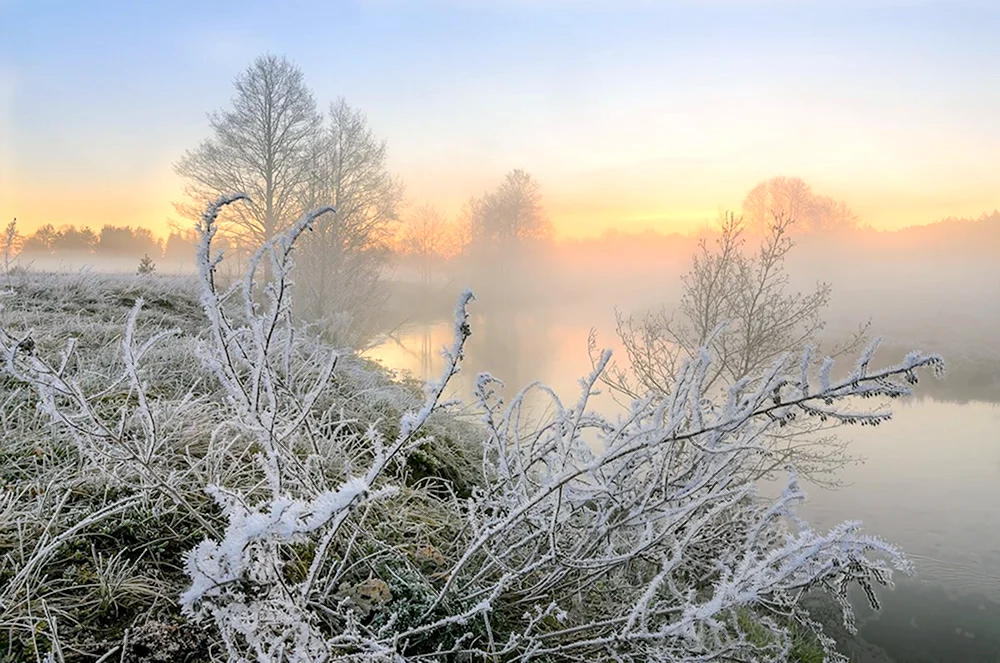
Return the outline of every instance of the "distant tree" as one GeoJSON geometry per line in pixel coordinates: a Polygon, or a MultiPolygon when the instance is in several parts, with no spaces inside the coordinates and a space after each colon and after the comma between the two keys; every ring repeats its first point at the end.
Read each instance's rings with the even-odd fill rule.
{"type": "Polygon", "coordinates": [[[434,265],[442,261],[455,250],[455,230],[445,219],[439,210],[431,205],[424,205],[415,209],[406,221],[399,247],[402,254],[415,260],[419,269],[422,283],[426,285],[431,281],[434,265]]]}
{"type": "Polygon", "coordinates": [[[232,218],[233,224],[226,230],[236,236],[240,244],[256,248],[297,218],[302,194],[310,176],[307,165],[321,122],[311,91],[306,87],[302,71],[285,58],[269,54],[258,57],[235,81],[236,92],[230,109],[209,114],[212,136],[188,153],[175,165],[175,170],[185,181],[185,191],[190,203],[178,205],[178,209],[188,217],[197,218],[207,201],[236,192],[247,193],[255,204],[234,208],[232,218]]]}
{"type": "Polygon", "coordinates": [[[196,236],[193,230],[185,231],[175,229],[170,232],[164,245],[163,257],[165,261],[176,262],[192,262],[195,254],[196,240],[196,236]]]}
{"type": "Polygon", "coordinates": [[[0,238],[0,251],[2,253],[5,275],[10,276],[11,264],[16,260],[20,253],[24,242],[24,238],[20,234],[17,228],[17,220],[15,217],[6,227],[3,234],[0,238]]]}
{"type": "Polygon", "coordinates": [[[122,227],[106,224],[100,229],[98,237],[98,241],[95,249],[98,253],[110,255],[112,254],[119,255],[132,252],[131,249],[133,237],[131,228],[127,227],[122,227]]]}
{"type": "Polygon", "coordinates": [[[388,170],[386,142],[374,134],[364,114],[341,99],[330,105],[327,127],[311,142],[306,181],[299,198],[300,207],[307,210],[330,204],[336,208],[336,214],[323,216],[308,236],[303,238],[296,268],[304,278],[300,279],[300,297],[306,314],[313,320],[330,322],[336,317],[339,328],[353,328],[352,334],[359,334],[366,325],[363,319],[382,295],[382,276],[389,257],[393,226],[398,220],[403,198],[403,184],[388,170]]]}
{"type": "Polygon", "coordinates": [[[137,275],[149,275],[155,273],[156,267],[154,262],[147,252],[141,259],[137,269],[137,275]]]}
{"type": "Polygon", "coordinates": [[[814,195],[810,187],[800,178],[790,178],[781,176],[772,178],[760,183],[748,192],[743,203],[743,219],[751,231],[766,232],[776,215],[791,219],[797,219],[801,224],[809,212],[814,195]]]}
{"type": "Polygon", "coordinates": [[[52,224],[45,224],[39,228],[32,234],[26,238],[21,249],[24,253],[35,254],[51,254],[53,249],[58,233],[52,224]]]}
{"type": "Polygon", "coordinates": [[[467,253],[473,245],[475,240],[475,231],[476,221],[479,214],[480,198],[473,196],[466,201],[461,210],[455,224],[455,245],[456,251],[460,254],[467,253]]]}
{"type": "Polygon", "coordinates": [[[158,257],[162,255],[163,248],[159,239],[147,228],[138,227],[133,230],[133,239],[136,249],[136,253],[141,252],[144,254],[150,254],[158,257]]]}
{"type": "Polygon", "coordinates": [[[858,226],[858,217],[848,206],[845,202],[822,196],[816,198],[811,213],[807,218],[810,225],[809,230],[815,233],[834,232],[853,229],[858,226]]]}
{"type": "Polygon", "coordinates": [[[769,234],[774,217],[780,217],[794,221],[794,232],[801,233],[828,232],[852,228],[857,225],[857,217],[845,203],[815,194],[802,179],[795,177],[776,177],[759,184],[748,193],[743,204],[743,215],[749,230],[761,235],[769,234]]]}
{"type": "Polygon", "coordinates": [[[95,252],[107,255],[130,256],[141,256],[148,253],[158,256],[162,254],[162,248],[158,241],[149,229],[143,228],[133,228],[129,226],[122,226],[104,225],[100,231],[95,248],[95,252]]]}
{"type": "Polygon", "coordinates": [[[506,250],[534,241],[542,241],[551,238],[551,223],[546,215],[541,202],[540,186],[536,180],[524,170],[517,169],[508,173],[497,189],[467,203],[468,222],[474,245],[501,247],[506,250]]]}
{"type": "Polygon", "coordinates": [[[78,254],[88,254],[93,251],[99,239],[89,227],[79,228],[68,225],[62,227],[52,240],[51,247],[52,252],[59,254],[73,253],[78,254]]]}
{"type": "Polygon", "coordinates": [[[468,242],[463,250],[464,258],[456,266],[464,272],[460,278],[473,285],[498,308],[507,309],[517,306],[527,292],[536,290],[538,262],[530,259],[532,251],[550,240],[552,229],[543,205],[539,183],[524,170],[516,169],[508,173],[496,189],[470,199],[463,209],[459,225],[468,242]]]}

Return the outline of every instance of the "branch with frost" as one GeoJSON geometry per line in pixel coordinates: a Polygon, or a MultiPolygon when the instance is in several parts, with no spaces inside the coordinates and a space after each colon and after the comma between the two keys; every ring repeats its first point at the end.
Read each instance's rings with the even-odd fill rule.
{"type": "MultiPolygon", "coordinates": [[[[207,564],[223,573],[234,568],[270,592],[265,602],[234,590],[234,574],[201,586],[219,625],[256,623],[255,630],[242,632],[262,660],[301,660],[308,656],[337,656],[349,660],[433,660],[448,656],[524,661],[547,657],[554,659],[691,661],[752,656],[774,661],[789,655],[795,624],[814,630],[831,660],[842,660],[831,641],[798,603],[804,591],[826,588],[841,603],[846,626],[854,627],[845,588],[859,584],[877,608],[875,585],[891,585],[893,572],[912,573],[912,567],[898,548],[861,532],[859,523],[845,522],[826,532],[816,532],[796,515],[795,504],[804,498],[793,472],[782,496],[769,502],[758,497],[741,468],[765,451],[760,437],[796,409],[805,416],[833,415],[845,423],[883,422],[889,413],[837,410],[830,406],[878,393],[893,398],[907,394],[918,370],[944,368],[939,356],[911,353],[898,365],[870,372],[872,347],[844,381],[829,383],[829,362],[824,362],[814,377],[808,353],[797,365],[782,357],[761,379],[738,381],[718,405],[704,397],[711,358],[705,351],[683,368],[672,397],[636,400],[626,414],[612,421],[590,411],[589,401],[611,354],[606,353],[582,385],[580,400],[568,408],[544,385],[529,385],[505,407],[493,396],[493,380],[483,374],[476,384],[488,434],[483,455],[485,487],[465,504],[466,528],[456,543],[457,559],[440,577],[436,595],[415,623],[395,627],[402,610],[386,605],[387,625],[373,631],[352,612],[340,613],[340,631],[315,626],[331,609],[305,601],[302,586],[283,585],[273,550],[269,559],[247,534],[287,542],[307,530],[308,505],[273,504],[248,516],[234,510],[234,535],[217,548],[206,546],[207,564]],[[531,429],[522,419],[528,396],[537,391],[552,401],[551,421],[531,429]],[[751,638],[740,612],[749,609],[770,637],[764,643],[751,638]],[[259,649],[281,632],[282,651],[259,649]]],[[[327,523],[321,558],[349,515],[345,507],[327,523]]],[[[375,484],[347,484],[335,496],[338,504],[375,484]]],[[[456,371],[461,348],[455,345],[445,376],[456,371]]],[[[464,317],[459,315],[456,339],[468,333],[464,317]]],[[[433,403],[446,379],[432,386],[428,403],[433,403]]]]}
{"type": "Polygon", "coordinates": [[[423,425],[438,408],[448,381],[456,374],[469,333],[466,308],[473,295],[464,292],[456,309],[455,340],[445,352],[446,364],[440,380],[427,386],[423,407],[402,416],[396,438],[388,445],[374,429],[369,431],[371,459],[364,474],[347,478],[339,487],[312,495],[301,478],[288,476],[294,457],[293,445],[283,443],[293,439],[331,375],[336,362],[335,353],[308,390],[299,389],[291,380],[289,358],[295,341],[290,317],[292,252],[297,239],[328,207],[306,214],[294,226],[263,247],[252,259],[245,279],[230,292],[219,295],[212,276],[221,256],[212,258],[210,248],[220,207],[243,197],[221,199],[207,209],[202,221],[198,260],[203,302],[215,342],[213,366],[237,417],[255,436],[264,451],[260,456],[270,489],[270,498],[256,503],[236,487],[208,486],[229,524],[221,541],[205,540],[187,555],[186,568],[192,584],[180,599],[184,611],[195,620],[211,615],[234,659],[252,653],[257,660],[318,660],[330,654],[330,642],[317,625],[314,609],[319,577],[334,564],[327,553],[356,507],[395,494],[395,488],[384,484],[383,476],[391,464],[408,453],[423,425]],[[292,584],[283,576],[282,547],[303,542],[316,547],[304,580],[292,584]],[[260,313],[254,297],[254,273],[263,255],[270,256],[274,280],[264,288],[268,306],[260,313]],[[224,305],[237,288],[241,296],[243,324],[234,323],[224,305]]]}
{"type": "Polygon", "coordinates": [[[280,496],[250,508],[239,494],[216,487],[210,487],[229,523],[222,541],[203,541],[186,558],[186,569],[193,582],[180,599],[186,614],[196,619],[211,615],[231,651],[253,650],[258,660],[317,660],[331,653],[326,637],[316,628],[309,606],[314,599],[315,581],[322,567],[332,563],[325,554],[345,521],[359,505],[396,494],[391,486],[375,487],[396,457],[407,452],[419,430],[436,409],[449,379],[457,373],[465,341],[469,335],[466,307],[473,294],[465,292],[456,311],[456,338],[445,354],[447,362],[440,380],[429,387],[424,405],[419,411],[403,415],[398,436],[391,445],[376,447],[374,458],[364,475],[350,479],[334,491],[327,491],[306,500],[280,496]],[[318,547],[305,580],[292,586],[282,579],[279,549],[281,545],[311,541],[318,547]],[[260,590],[255,594],[244,590],[247,583],[260,590]]]}
{"type": "MultiPolygon", "coordinates": [[[[875,395],[895,398],[908,394],[918,369],[944,370],[940,357],[913,352],[897,365],[871,372],[868,366],[876,344],[872,344],[848,378],[830,383],[828,360],[813,376],[809,352],[796,364],[783,357],[759,380],[740,380],[728,390],[724,403],[715,404],[705,397],[710,358],[705,351],[683,368],[671,397],[635,400],[629,412],[612,422],[589,411],[588,402],[611,356],[605,352],[583,385],[580,401],[567,408],[550,389],[532,384],[503,409],[493,397],[490,378],[481,375],[477,388],[488,434],[483,463],[491,484],[468,505],[467,541],[425,616],[446,605],[465,619],[509,621],[522,612],[558,606],[565,616],[561,623],[545,622],[519,636],[513,661],[537,656],[600,657],[605,652],[677,661],[717,656],[734,642],[749,648],[729,619],[743,606],[809,623],[796,602],[803,590],[828,587],[839,598],[850,583],[860,584],[874,601],[873,584],[890,584],[893,571],[913,572],[899,549],[860,532],[858,523],[844,523],[823,534],[813,531],[795,515],[794,503],[803,498],[793,475],[784,494],[771,505],[760,499],[742,469],[766,451],[760,440],[769,429],[798,416],[830,417],[847,424],[877,425],[891,414],[831,407],[875,395]],[[522,412],[532,391],[551,400],[552,420],[526,435],[522,412]]],[[[787,645],[791,636],[787,626],[771,621],[775,648],[787,645]]],[[[495,657],[501,650],[480,647],[468,650],[495,657]]],[[[851,627],[850,607],[843,602],[845,623],[851,627]]],[[[403,644],[416,630],[396,635],[403,644]]]]}
{"type": "Polygon", "coordinates": [[[336,211],[331,207],[322,207],[303,215],[292,227],[268,241],[252,256],[244,278],[220,294],[216,286],[215,273],[223,257],[221,253],[212,254],[212,242],[217,232],[217,218],[224,206],[249,199],[245,194],[220,197],[208,206],[198,225],[199,241],[196,253],[196,262],[202,294],[201,301],[210,325],[212,349],[205,354],[206,362],[218,378],[231,405],[262,447],[261,461],[273,496],[280,494],[287,469],[281,466],[287,456],[281,449],[284,440],[297,430],[328,382],[337,364],[338,354],[330,352],[318,362],[322,367],[312,384],[306,390],[300,387],[291,371],[291,356],[295,348],[294,327],[291,312],[293,254],[295,242],[324,214],[336,211]],[[257,295],[255,278],[261,261],[267,258],[274,278],[262,287],[266,308],[261,312],[257,295]],[[238,296],[242,320],[236,322],[225,305],[238,296]],[[287,410],[295,411],[292,415],[284,415],[287,410]]]}
{"type": "Polygon", "coordinates": [[[148,385],[141,375],[143,361],[155,346],[177,334],[177,330],[160,331],[140,343],[136,333],[138,318],[144,304],[143,299],[138,297],[127,317],[119,352],[122,363],[121,374],[107,380],[101,389],[88,393],[69,368],[77,351],[76,340],[70,337],[56,364],[37,354],[33,346],[27,350],[23,339],[19,341],[6,330],[0,330],[0,351],[6,356],[5,369],[12,377],[31,386],[39,397],[37,408],[57,426],[68,433],[78,453],[114,484],[132,489],[149,489],[164,496],[198,522],[208,533],[216,530],[197,505],[191,503],[174,484],[176,477],[164,473],[161,462],[164,441],[160,433],[158,404],[148,398],[148,385]],[[110,403],[121,403],[116,407],[106,407],[110,403]]]}

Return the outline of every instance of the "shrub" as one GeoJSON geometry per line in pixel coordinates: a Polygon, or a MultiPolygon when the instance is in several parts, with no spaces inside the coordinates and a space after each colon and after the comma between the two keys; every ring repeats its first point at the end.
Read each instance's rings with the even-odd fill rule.
{"type": "Polygon", "coordinates": [[[144,254],[143,258],[140,261],[137,271],[137,275],[147,275],[155,273],[156,267],[152,259],[148,254],[144,254]]]}

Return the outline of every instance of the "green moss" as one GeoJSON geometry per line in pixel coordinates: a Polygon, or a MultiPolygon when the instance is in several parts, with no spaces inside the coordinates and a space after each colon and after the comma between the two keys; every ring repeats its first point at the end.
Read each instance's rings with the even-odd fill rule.
{"type": "MultiPolygon", "coordinates": [[[[788,660],[792,663],[823,663],[825,655],[821,644],[813,633],[795,623],[785,624],[792,634],[792,647],[788,660]]],[[[752,610],[748,608],[741,608],[737,614],[737,620],[741,630],[745,633],[747,638],[754,646],[764,648],[774,642],[774,636],[769,629],[762,624],[752,610]]]]}
{"type": "Polygon", "coordinates": [[[450,491],[462,500],[471,496],[475,483],[473,479],[475,475],[470,467],[462,467],[467,464],[460,452],[456,453],[458,447],[446,440],[436,441],[426,442],[415,449],[408,455],[406,473],[407,484],[413,486],[420,484],[425,486],[434,494],[440,497],[446,497],[450,491]],[[447,455],[441,451],[446,449],[447,455]]]}

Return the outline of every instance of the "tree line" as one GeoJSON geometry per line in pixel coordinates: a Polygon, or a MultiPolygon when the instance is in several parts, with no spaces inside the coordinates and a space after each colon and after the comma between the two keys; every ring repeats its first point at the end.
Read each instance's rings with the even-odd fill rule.
{"type": "Polygon", "coordinates": [[[148,228],[125,226],[105,225],[97,232],[88,227],[79,227],[68,224],[57,228],[52,224],[46,224],[26,236],[22,236],[16,227],[16,223],[12,222],[10,226],[9,238],[4,238],[20,253],[27,256],[72,256],[76,255],[141,256],[145,254],[162,256],[167,243],[162,242],[148,228]]]}

